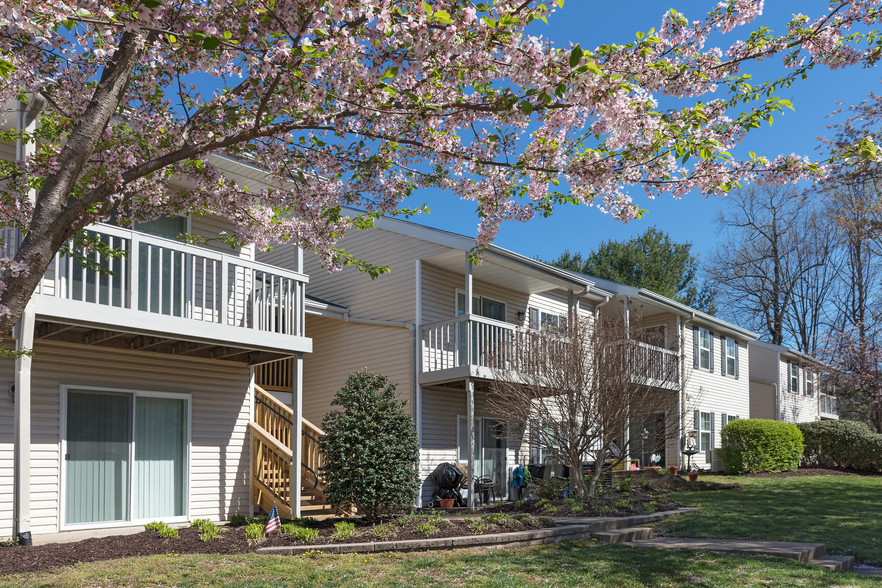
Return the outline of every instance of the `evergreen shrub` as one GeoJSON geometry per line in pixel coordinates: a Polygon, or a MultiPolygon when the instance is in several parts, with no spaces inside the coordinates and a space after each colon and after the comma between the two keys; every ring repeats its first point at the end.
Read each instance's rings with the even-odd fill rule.
{"type": "Polygon", "coordinates": [[[409,508],[414,503],[419,487],[417,466],[419,449],[413,418],[404,410],[405,402],[398,399],[395,385],[384,375],[360,371],[349,376],[347,382],[337,393],[331,405],[343,407],[327,414],[323,421],[324,436],[319,440],[324,459],[322,472],[327,483],[325,494],[328,502],[336,507],[354,506],[370,521],[384,514],[409,508]]]}
{"type": "Polygon", "coordinates": [[[726,474],[747,474],[765,472],[779,472],[796,470],[803,454],[803,434],[795,424],[765,419],[739,419],[729,423],[721,429],[722,442],[721,461],[726,474]]]}
{"type": "Polygon", "coordinates": [[[882,434],[873,433],[866,424],[854,421],[830,420],[798,424],[805,438],[804,464],[813,467],[843,468],[869,472],[882,472],[882,434]]]}

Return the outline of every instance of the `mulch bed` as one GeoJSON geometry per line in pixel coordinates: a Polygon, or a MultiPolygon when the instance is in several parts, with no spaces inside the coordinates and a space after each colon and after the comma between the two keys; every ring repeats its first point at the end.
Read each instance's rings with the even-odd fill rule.
{"type": "MultiPolygon", "coordinates": [[[[328,544],[334,531],[333,519],[318,521],[309,521],[306,526],[319,530],[319,538],[309,542],[299,542],[275,532],[258,544],[250,544],[244,534],[244,527],[223,527],[220,538],[204,543],[199,538],[199,530],[194,527],[181,528],[177,538],[162,538],[156,531],[146,531],[135,534],[94,538],[72,543],[60,543],[26,547],[21,546],[0,547],[0,575],[30,572],[45,571],[78,563],[150,555],[195,553],[208,554],[237,554],[252,553],[257,547],[320,544],[328,544]]],[[[450,525],[443,523],[437,525],[438,530],[430,538],[441,538],[477,534],[463,521],[449,520],[450,525]]],[[[403,526],[394,523],[395,532],[389,540],[425,539],[427,535],[416,533],[415,525],[403,526]]],[[[357,543],[374,541],[363,532],[372,526],[360,520],[354,520],[357,534],[339,543],[357,543]]],[[[496,524],[489,523],[484,534],[512,531],[496,524]]],[[[548,526],[551,522],[546,520],[542,526],[548,526]]]]}
{"type": "Polygon", "coordinates": [[[624,517],[680,509],[682,505],[664,496],[671,492],[671,488],[642,488],[636,487],[627,492],[620,492],[612,490],[603,493],[594,500],[582,502],[564,499],[544,500],[532,500],[521,503],[505,503],[496,510],[506,513],[523,513],[539,516],[563,517],[567,516],[590,517],[624,517]]]}

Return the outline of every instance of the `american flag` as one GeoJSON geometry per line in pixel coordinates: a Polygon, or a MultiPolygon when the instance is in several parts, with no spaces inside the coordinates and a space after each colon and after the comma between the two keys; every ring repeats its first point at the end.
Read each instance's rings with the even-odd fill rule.
{"type": "Polygon", "coordinates": [[[274,531],[279,530],[281,523],[278,511],[276,505],[274,504],[272,509],[266,522],[264,529],[264,533],[267,535],[274,531]]]}

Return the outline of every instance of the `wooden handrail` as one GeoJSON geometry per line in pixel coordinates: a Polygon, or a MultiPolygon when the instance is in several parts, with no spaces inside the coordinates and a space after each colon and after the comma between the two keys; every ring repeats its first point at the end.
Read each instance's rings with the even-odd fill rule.
{"type": "Polygon", "coordinates": [[[253,435],[259,438],[262,442],[266,444],[269,449],[290,461],[293,459],[293,452],[282,444],[273,436],[259,425],[252,422],[248,424],[251,427],[253,435]]]}
{"type": "Polygon", "coordinates": [[[293,419],[294,411],[289,407],[276,399],[273,395],[269,393],[259,385],[255,384],[254,387],[255,390],[261,398],[261,400],[273,406],[276,410],[285,414],[291,419],[293,419]]]}

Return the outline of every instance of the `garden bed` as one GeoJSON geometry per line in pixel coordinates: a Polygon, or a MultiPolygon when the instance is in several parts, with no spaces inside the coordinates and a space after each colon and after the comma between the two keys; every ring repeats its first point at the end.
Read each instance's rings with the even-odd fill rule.
{"type": "MultiPolygon", "coordinates": [[[[282,547],[296,545],[319,545],[336,542],[346,543],[452,537],[510,532],[554,526],[553,519],[527,516],[517,516],[494,513],[455,520],[448,519],[437,513],[431,515],[410,515],[388,520],[375,525],[357,519],[352,521],[351,534],[345,538],[334,525],[342,521],[302,519],[294,526],[309,530],[302,534],[315,536],[310,540],[298,539],[289,534],[277,532],[258,541],[250,540],[246,537],[247,526],[220,527],[219,536],[207,541],[200,540],[201,529],[194,527],[179,528],[177,537],[162,537],[158,531],[145,531],[137,534],[86,539],[78,542],[51,544],[27,547],[17,546],[0,548],[0,574],[43,571],[78,563],[130,557],[163,554],[177,555],[186,553],[221,554],[252,553],[259,547],[282,547]]],[[[262,519],[257,519],[258,524],[262,527],[262,519]]],[[[294,527],[285,527],[290,532],[294,527]]]]}

